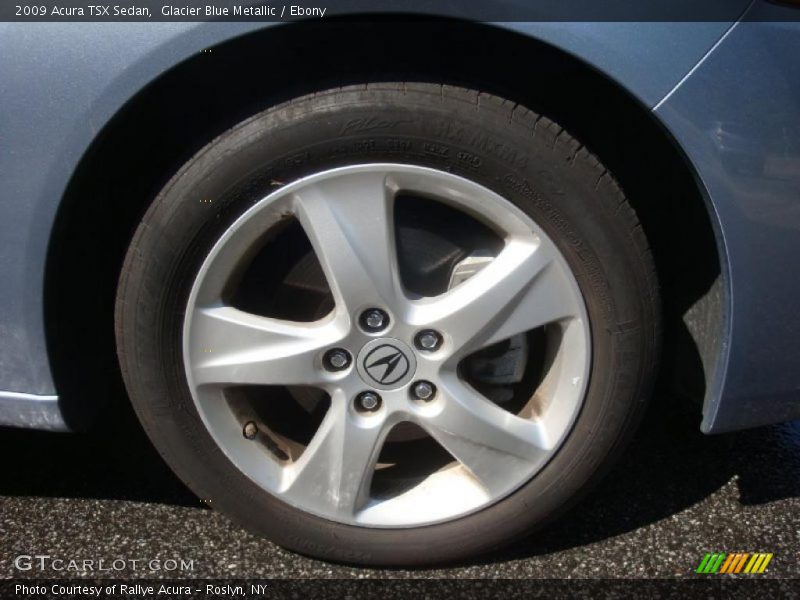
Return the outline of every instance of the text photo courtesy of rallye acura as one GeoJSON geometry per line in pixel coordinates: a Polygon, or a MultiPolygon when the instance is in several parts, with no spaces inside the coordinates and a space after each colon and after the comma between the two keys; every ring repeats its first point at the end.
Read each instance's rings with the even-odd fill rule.
{"type": "Polygon", "coordinates": [[[270,589],[266,584],[233,585],[225,584],[209,584],[205,583],[197,585],[121,583],[101,584],[72,584],[66,583],[44,584],[28,584],[16,583],[13,588],[17,596],[34,597],[38,596],[47,597],[91,597],[104,598],[116,596],[131,597],[148,597],[157,596],[162,597],[191,596],[198,592],[213,597],[242,596],[246,594],[261,595],[268,593],[270,589]]]}
{"type": "Polygon", "coordinates": [[[694,402],[698,427],[707,435],[800,418],[800,312],[800,195],[800,34],[795,7],[777,2],[733,0],[702,22],[466,21],[452,3],[429,5],[424,18],[375,15],[369,2],[351,2],[349,17],[283,21],[136,22],[0,24],[0,138],[11,151],[0,153],[0,332],[0,424],[56,431],[86,430],[122,383],[138,419],[163,458],[197,496],[244,526],[289,549],[335,561],[380,565],[431,564],[470,558],[534,533],[573,506],[622,453],[650,402],[694,402]]]}

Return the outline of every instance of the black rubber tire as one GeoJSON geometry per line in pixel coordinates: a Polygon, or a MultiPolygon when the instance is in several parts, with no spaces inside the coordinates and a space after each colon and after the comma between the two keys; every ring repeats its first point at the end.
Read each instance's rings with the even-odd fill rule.
{"type": "Polygon", "coordinates": [[[660,312],[656,275],[646,239],[634,213],[614,179],[591,153],[555,123],[515,103],[471,90],[431,84],[383,83],[339,88],[299,98],[256,115],[211,142],[178,171],[152,203],[134,237],[124,263],[117,296],[116,327],[119,360],[133,405],[152,441],[177,474],[203,499],[249,528],[288,548],[324,559],[379,565],[419,565],[461,560],[502,546],[560,514],[602,475],[633,432],[649,396],[659,352],[660,312]],[[591,323],[593,361],[589,388],[578,419],[561,448],[543,470],[512,495],[476,513],[448,522],[419,528],[388,530],[342,525],[298,511],[261,489],[231,464],[203,426],[186,385],[181,350],[182,321],[189,290],[205,253],[234,219],[274,188],[308,174],[341,165],[372,162],[412,163],[462,175],[496,191],[531,216],[553,239],[573,270],[584,295],[591,323]]]}

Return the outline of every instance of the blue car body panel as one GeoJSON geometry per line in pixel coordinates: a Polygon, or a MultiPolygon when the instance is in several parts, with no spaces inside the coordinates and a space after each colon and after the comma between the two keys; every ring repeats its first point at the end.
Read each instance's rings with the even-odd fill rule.
{"type": "Polygon", "coordinates": [[[705,407],[704,430],[726,431],[800,417],[800,260],[800,96],[800,23],[784,21],[783,9],[759,4],[692,73],[655,111],[688,155],[710,198],[723,239],[729,291],[729,319],[720,363],[723,367],[705,407]]]}
{"type": "MultiPolygon", "coordinates": [[[[790,315],[800,296],[800,280],[790,262],[800,242],[797,168],[788,167],[797,150],[780,146],[784,131],[765,113],[782,114],[789,129],[797,127],[800,114],[797,63],[800,29],[793,23],[737,23],[750,0],[730,2],[730,20],[705,23],[635,23],[509,22],[495,25],[540,40],[572,54],[613,79],[665,123],[691,161],[706,192],[726,263],[723,275],[728,292],[726,333],[714,384],[706,404],[704,430],[715,432],[800,415],[800,402],[791,398],[800,386],[797,350],[793,347],[800,318],[790,315]],[[763,155],[767,164],[779,157],[783,167],[745,176],[724,167],[731,153],[763,155]],[[736,60],[745,60],[747,73],[734,70],[736,60]],[[773,54],[778,46],[788,52],[781,61],[773,54]],[[727,121],[738,124],[725,130],[727,121]]],[[[67,427],[59,417],[56,387],[51,376],[44,322],[44,276],[47,251],[59,205],[73,173],[97,134],[136,93],[175,65],[209,47],[261,29],[268,36],[273,23],[0,23],[0,163],[0,282],[0,423],[55,429],[67,427]]]]}

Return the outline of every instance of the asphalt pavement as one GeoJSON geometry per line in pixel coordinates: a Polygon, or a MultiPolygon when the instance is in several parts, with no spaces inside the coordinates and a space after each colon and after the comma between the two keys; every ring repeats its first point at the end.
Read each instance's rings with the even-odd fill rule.
{"type": "Polygon", "coordinates": [[[0,429],[0,577],[231,578],[488,578],[650,578],[697,577],[694,572],[706,552],[767,552],[775,554],[763,577],[799,578],[800,570],[800,421],[732,434],[705,436],[698,431],[699,411],[675,400],[659,399],[648,414],[636,439],[604,482],[564,518],[536,536],[499,553],[447,568],[404,570],[365,569],[322,562],[294,554],[246,532],[220,514],[206,508],[166,467],[127,412],[114,417],[92,433],[73,435],[0,429]]]}

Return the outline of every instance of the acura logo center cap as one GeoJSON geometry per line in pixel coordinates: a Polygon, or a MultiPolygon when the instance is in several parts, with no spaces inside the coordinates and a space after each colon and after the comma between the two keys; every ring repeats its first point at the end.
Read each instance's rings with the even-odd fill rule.
{"type": "Polygon", "coordinates": [[[384,390],[397,389],[408,383],[414,376],[416,369],[416,362],[413,351],[404,343],[392,338],[380,338],[371,341],[364,346],[358,355],[357,364],[357,369],[364,382],[371,387],[384,390]]]}

